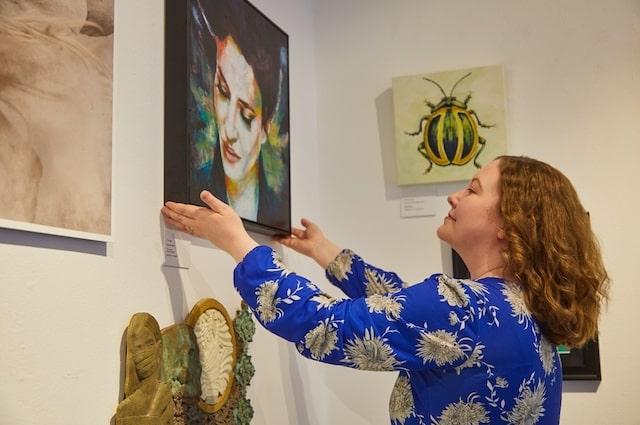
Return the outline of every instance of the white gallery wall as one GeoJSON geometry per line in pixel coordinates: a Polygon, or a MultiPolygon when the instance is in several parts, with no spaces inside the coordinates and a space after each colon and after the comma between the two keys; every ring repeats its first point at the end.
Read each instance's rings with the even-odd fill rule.
{"type": "MultiPolygon", "coordinates": [[[[255,4],[290,35],[292,210],[295,221],[304,216],[318,220],[337,243],[353,248],[374,264],[396,270],[409,282],[448,268],[448,251],[433,235],[447,209],[444,195],[461,184],[396,187],[391,77],[492,64],[505,65],[509,152],[533,156],[559,167],[575,183],[600,238],[607,266],[614,280],[610,305],[602,320],[600,345],[603,379],[601,385],[567,383],[563,403],[563,424],[639,424],[636,355],[640,348],[636,305],[640,292],[633,269],[640,249],[640,231],[637,227],[640,133],[635,124],[640,108],[640,1],[624,0],[606,3],[593,0],[540,1],[326,0],[254,0],[255,4]],[[433,217],[400,219],[400,198],[408,196],[433,196],[433,217]]],[[[121,380],[122,334],[133,312],[153,313],[162,327],[182,321],[195,302],[204,297],[217,297],[232,313],[240,302],[231,285],[232,259],[202,242],[192,241],[190,270],[162,268],[160,210],[163,197],[163,2],[159,0],[116,1],[114,128],[113,242],[106,245],[0,229],[0,425],[107,425],[115,412],[121,380]]],[[[259,328],[250,350],[257,370],[249,391],[257,425],[387,424],[387,400],[395,374],[361,372],[322,365],[299,357],[293,346],[275,339],[259,328]]],[[[308,261],[285,251],[285,260],[291,268],[320,282],[324,275],[308,261]]]]}

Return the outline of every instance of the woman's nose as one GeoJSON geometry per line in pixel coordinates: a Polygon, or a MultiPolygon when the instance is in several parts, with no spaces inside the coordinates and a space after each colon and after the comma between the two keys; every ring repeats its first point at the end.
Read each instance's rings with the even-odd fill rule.
{"type": "Polygon", "coordinates": [[[225,130],[225,134],[227,138],[229,143],[233,144],[238,138],[237,119],[238,119],[239,109],[234,103],[232,107],[231,105],[224,122],[225,130]]]}
{"type": "Polygon", "coordinates": [[[455,192],[448,195],[447,200],[450,206],[454,208],[456,207],[458,200],[458,196],[457,198],[458,192],[455,192]]]}

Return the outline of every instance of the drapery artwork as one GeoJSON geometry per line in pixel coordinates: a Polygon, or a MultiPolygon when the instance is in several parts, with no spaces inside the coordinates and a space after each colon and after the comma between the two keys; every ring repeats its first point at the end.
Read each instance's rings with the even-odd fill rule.
{"type": "Polygon", "coordinates": [[[0,0],[0,226],[4,227],[107,241],[111,233],[112,89],[113,41],[113,0],[25,0],[17,2],[0,0]]]}
{"type": "Polygon", "coordinates": [[[169,199],[200,204],[199,194],[205,188],[231,206],[250,229],[266,233],[288,233],[290,229],[290,206],[288,36],[251,4],[242,0],[182,0],[167,3],[169,10],[179,13],[186,9],[186,28],[179,28],[181,17],[167,14],[167,94],[165,152],[165,196],[169,199]],[[177,145],[187,142],[184,154],[177,145]],[[186,110],[171,105],[187,105],[186,110]],[[184,169],[177,162],[186,162],[184,169]],[[180,73],[181,66],[188,71],[180,73]],[[185,44],[188,50],[182,54],[185,44]]]}
{"type": "Polygon", "coordinates": [[[506,153],[505,98],[502,67],[498,66],[481,67],[404,77],[393,78],[393,93],[395,124],[397,182],[401,185],[466,180],[470,179],[480,167],[491,161],[494,157],[506,153]]]}

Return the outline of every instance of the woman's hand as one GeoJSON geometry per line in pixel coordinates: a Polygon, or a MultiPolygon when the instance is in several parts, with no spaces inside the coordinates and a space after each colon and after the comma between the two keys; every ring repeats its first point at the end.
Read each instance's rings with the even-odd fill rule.
{"type": "Polygon", "coordinates": [[[232,256],[238,262],[242,261],[245,255],[258,245],[249,235],[244,228],[241,218],[228,205],[216,198],[209,191],[202,191],[200,195],[201,199],[209,208],[194,205],[171,202],[167,202],[161,211],[165,217],[166,223],[180,230],[195,236],[208,239],[212,243],[232,256]]]}
{"type": "Polygon", "coordinates": [[[334,244],[326,238],[320,228],[316,224],[305,218],[301,218],[301,223],[304,229],[295,227],[292,228],[292,235],[278,238],[279,242],[288,247],[315,260],[322,268],[326,268],[335,258],[341,252],[341,248],[334,244]]]}

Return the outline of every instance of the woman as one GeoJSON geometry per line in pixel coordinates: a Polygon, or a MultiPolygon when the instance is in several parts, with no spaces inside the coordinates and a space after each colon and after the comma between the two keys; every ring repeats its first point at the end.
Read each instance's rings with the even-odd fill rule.
{"type": "Polygon", "coordinates": [[[327,273],[329,280],[343,290],[349,299],[333,300],[306,279],[285,269],[272,249],[259,245],[242,229],[241,222],[229,207],[206,192],[201,196],[211,209],[169,203],[162,209],[170,225],[208,239],[234,257],[238,264],[234,274],[235,286],[262,324],[269,330],[295,343],[302,354],[319,361],[363,369],[401,371],[390,399],[390,415],[392,424],[558,424],[562,386],[561,364],[554,345],[580,346],[595,335],[601,302],[606,298],[609,280],[587,217],[568,178],[548,165],[530,158],[503,156],[482,168],[465,188],[447,197],[451,208],[436,234],[460,253],[472,277],[463,281],[437,274],[409,287],[396,275],[371,266],[351,251],[343,250],[325,238],[317,226],[307,220],[281,243],[314,259],[327,273]]]}

